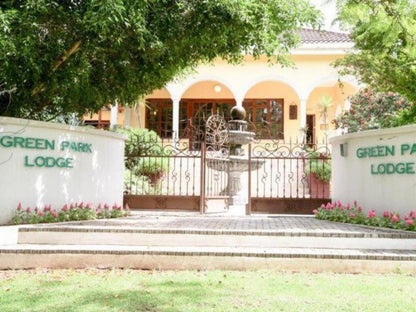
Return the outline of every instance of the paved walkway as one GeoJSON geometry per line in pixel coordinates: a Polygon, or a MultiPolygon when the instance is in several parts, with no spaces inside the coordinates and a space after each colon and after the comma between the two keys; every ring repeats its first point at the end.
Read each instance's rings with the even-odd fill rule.
{"type": "MultiPolygon", "coordinates": [[[[335,236],[346,235],[350,237],[373,237],[416,238],[416,232],[402,231],[392,229],[373,227],[319,220],[313,216],[305,215],[270,215],[256,214],[249,216],[239,216],[202,215],[194,212],[169,212],[147,211],[133,211],[131,216],[125,218],[74,222],[66,223],[65,225],[88,227],[137,229],[190,230],[200,231],[209,230],[229,231],[252,232],[260,233],[263,232],[271,234],[276,233],[286,233],[289,235],[295,235],[300,232],[304,236],[335,236]]],[[[39,225],[40,226],[50,227],[50,224],[39,225]]],[[[56,224],[56,226],[65,226],[62,224],[56,224]]]]}

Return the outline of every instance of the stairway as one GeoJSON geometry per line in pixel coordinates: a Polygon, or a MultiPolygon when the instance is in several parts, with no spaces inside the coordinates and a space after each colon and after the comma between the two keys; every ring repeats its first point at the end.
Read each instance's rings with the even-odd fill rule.
{"type": "Polygon", "coordinates": [[[324,222],[307,217],[283,217],[278,220],[266,216],[242,217],[168,217],[132,218],[113,220],[103,220],[55,224],[18,226],[17,231],[17,243],[0,245],[0,269],[57,268],[114,267],[148,269],[235,269],[239,270],[252,269],[269,269],[319,272],[324,271],[347,272],[382,272],[400,270],[416,272],[416,233],[324,222]]]}

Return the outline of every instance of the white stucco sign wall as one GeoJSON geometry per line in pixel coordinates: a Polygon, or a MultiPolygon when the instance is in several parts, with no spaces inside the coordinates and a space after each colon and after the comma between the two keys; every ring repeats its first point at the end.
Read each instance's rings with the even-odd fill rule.
{"type": "Polygon", "coordinates": [[[21,203],[23,208],[50,205],[55,209],[59,209],[64,205],[78,202],[91,203],[95,205],[102,203],[122,205],[123,195],[124,143],[124,136],[110,132],[58,124],[19,119],[0,117],[0,225],[10,221],[16,210],[17,205],[21,203]]]}
{"type": "Polygon", "coordinates": [[[416,125],[396,128],[366,131],[334,137],[330,141],[333,151],[333,172],[332,177],[333,199],[351,203],[355,200],[367,210],[373,209],[380,213],[385,210],[398,212],[404,214],[415,208],[416,202],[416,125]]]}

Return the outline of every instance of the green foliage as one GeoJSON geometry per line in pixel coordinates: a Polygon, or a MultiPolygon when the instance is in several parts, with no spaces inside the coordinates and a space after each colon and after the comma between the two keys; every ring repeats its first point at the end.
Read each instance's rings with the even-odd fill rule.
{"type": "Polygon", "coordinates": [[[307,160],[305,166],[305,172],[308,176],[312,173],[314,173],[317,179],[323,182],[329,182],[331,178],[332,169],[330,160],[325,153],[320,153],[317,151],[308,151],[307,156],[306,155],[307,160]]]}
{"type": "Polygon", "coordinates": [[[373,210],[368,211],[366,215],[361,207],[355,201],[353,205],[348,204],[344,205],[340,201],[332,203],[329,203],[318,208],[313,211],[317,219],[356,224],[361,224],[365,225],[390,228],[411,231],[416,231],[416,214],[415,210],[412,210],[401,219],[399,214],[395,212],[384,211],[382,216],[377,216],[375,211],[373,210]]]}
{"type": "Polygon", "coordinates": [[[350,109],[339,116],[334,121],[336,128],[346,129],[350,133],[364,130],[394,127],[400,125],[399,119],[402,114],[407,113],[411,105],[408,101],[397,93],[389,92],[375,92],[368,88],[360,90],[357,94],[350,97],[349,100],[351,105],[350,109]]]}
{"type": "Polygon", "coordinates": [[[14,216],[12,219],[13,224],[27,224],[50,223],[71,221],[90,220],[96,219],[115,218],[122,217],[130,215],[130,210],[127,204],[124,210],[122,207],[115,204],[111,209],[109,205],[100,206],[101,204],[94,208],[91,204],[76,203],[78,204],[65,205],[59,210],[52,209],[51,205],[47,205],[42,209],[35,207],[32,211],[29,206],[23,210],[20,202],[14,216]]]}
{"type": "Polygon", "coordinates": [[[397,116],[394,121],[394,125],[396,126],[400,126],[412,124],[416,124],[416,105],[414,104],[409,108],[399,112],[397,116]]]}
{"type": "MultiPolygon", "coordinates": [[[[341,74],[351,74],[359,78],[359,80],[377,91],[386,92],[390,91],[397,92],[405,97],[411,102],[416,103],[416,50],[416,3],[411,0],[383,1],[372,0],[337,0],[339,19],[346,29],[351,30],[351,38],[355,43],[356,51],[348,54],[345,58],[334,63],[341,68],[341,74]]],[[[402,118],[401,123],[415,121],[416,108],[408,112],[409,118],[402,118]]]]}
{"type": "Polygon", "coordinates": [[[187,69],[194,68],[202,62],[210,62],[219,57],[231,62],[239,62],[246,52],[255,56],[266,55],[272,60],[286,65],[290,63],[287,53],[300,41],[295,31],[303,26],[317,26],[318,12],[305,0],[221,0],[205,1],[183,0],[150,0],[146,1],[120,0],[8,0],[0,2],[0,115],[37,119],[45,119],[65,113],[75,112],[82,114],[96,111],[104,105],[118,101],[125,105],[134,104],[139,97],[160,88],[187,69]]]}
{"type": "Polygon", "coordinates": [[[136,193],[145,194],[155,193],[159,183],[164,174],[169,171],[169,155],[171,154],[171,150],[163,146],[162,141],[155,131],[144,129],[120,129],[119,132],[127,135],[127,138],[125,146],[125,168],[126,168],[124,181],[127,188],[134,188],[136,193]]]}

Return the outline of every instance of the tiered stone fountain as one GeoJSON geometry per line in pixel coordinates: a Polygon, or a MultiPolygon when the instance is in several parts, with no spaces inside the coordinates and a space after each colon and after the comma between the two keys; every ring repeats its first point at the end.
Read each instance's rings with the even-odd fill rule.
{"type": "Polygon", "coordinates": [[[219,162],[218,160],[213,161],[207,160],[208,167],[209,167],[215,170],[228,172],[228,186],[223,191],[224,194],[229,194],[229,208],[228,213],[234,215],[243,215],[247,214],[248,194],[248,180],[242,181],[242,174],[248,172],[249,168],[253,171],[259,169],[264,163],[264,161],[253,161],[249,164],[248,156],[242,146],[248,144],[253,141],[255,134],[254,132],[247,131],[247,122],[245,121],[246,113],[243,107],[234,106],[231,111],[231,116],[232,120],[229,121],[228,140],[230,147],[229,157],[219,162]]]}

